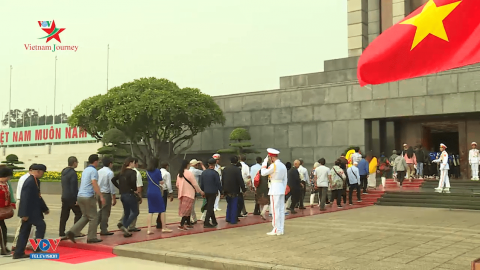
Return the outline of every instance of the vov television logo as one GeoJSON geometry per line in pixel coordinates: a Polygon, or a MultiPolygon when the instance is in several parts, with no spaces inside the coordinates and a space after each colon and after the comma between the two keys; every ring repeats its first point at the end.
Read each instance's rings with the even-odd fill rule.
{"type": "Polygon", "coordinates": [[[31,253],[30,255],[30,259],[59,259],[59,254],[55,252],[61,240],[60,238],[56,239],[39,239],[41,240],[33,239],[29,239],[29,241],[32,246],[33,250],[37,250],[37,248],[44,253],[31,253]]]}

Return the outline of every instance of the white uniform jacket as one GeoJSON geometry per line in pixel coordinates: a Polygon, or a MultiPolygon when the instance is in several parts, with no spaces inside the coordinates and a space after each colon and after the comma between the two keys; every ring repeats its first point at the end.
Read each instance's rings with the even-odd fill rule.
{"type": "Polygon", "coordinates": [[[477,149],[471,149],[469,152],[469,162],[470,164],[475,163],[479,163],[479,159],[480,151],[477,149]]]}
{"type": "Polygon", "coordinates": [[[449,170],[448,157],[448,153],[445,151],[444,150],[441,154],[439,159],[434,160],[434,162],[440,163],[440,170],[449,170]]]}
{"type": "MultiPolygon", "coordinates": [[[[287,178],[287,170],[285,166],[281,161],[277,159],[274,163],[273,163],[267,168],[261,168],[261,176],[269,176],[269,180],[270,186],[268,195],[285,195],[285,192],[288,179],[287,178]]],[[[264,163],[263,166],[267,166],[264,163]]]]}

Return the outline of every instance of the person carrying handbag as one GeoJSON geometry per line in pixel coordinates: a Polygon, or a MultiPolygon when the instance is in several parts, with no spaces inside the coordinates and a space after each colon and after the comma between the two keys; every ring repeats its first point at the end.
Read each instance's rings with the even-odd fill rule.
{"type": "Polygon", "coordinates": [[[182,160],[182,165],[177,176],[176,185],[178,189],[178,198],[180,199],[179,210],[179,214],[182,218],[178,229],[184,231],[193,228],[190,219],[192,209],[194,204],[195,196],[195,192],[199,192],[203,197],[205,194],[198,185],[196,180],[192,172],[188,170],[190,162],[186,160],[182,160]]]}
{"type": "Polygon", "coordinates": [[[162,195],[163,191],[162,187],[161,187],[164,183],[161,172],[157,167],[160,161],[156,158],[152,158],[149,163],[147,169],[148,186],[147,193],[148,210],[149,214],[147,220],[147,234],[154,234],[150,231],[152,218],[154,213],[159,213],[161,218],[162,230],[163,233],[169,233],[173,231],[166,227],[166,221],[165,212],[166,208],[164,200],[162,195]]]}
{"type": "Polygon", "coordinates": [[[9,168],[4,165],[0,166],[0,255],[5,255],[10,254],[11,251],[6,247],[7,241],[7,228],[5,222],[6,219],[13,217],[14,213],[15,205],[15,201],[12,195],[11,188],[8,182],[13,175],[13,171],[9,168]]]}

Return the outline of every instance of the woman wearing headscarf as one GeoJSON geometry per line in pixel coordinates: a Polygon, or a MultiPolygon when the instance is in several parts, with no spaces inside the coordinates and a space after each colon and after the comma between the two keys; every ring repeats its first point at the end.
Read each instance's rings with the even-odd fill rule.
{"type": "Polygon", "coordinates": [[[415,171],[415,170],[414,166],[417,164],[416,155],[415,155],[413,147],[410,146],[407,150],[404,156],[405,160],[407,164],[407,174],[406,178],[411,182],[413,178],[415,171]]]}

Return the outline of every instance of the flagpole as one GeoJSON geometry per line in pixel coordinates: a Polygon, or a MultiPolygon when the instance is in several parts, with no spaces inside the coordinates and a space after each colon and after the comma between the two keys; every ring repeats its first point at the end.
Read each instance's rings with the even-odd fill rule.
{"type": "Polygon", "coordinates": [[[8,120],[8,124],[7,128],[10,128],[11,116],[11,108],[12,92],[12,73],[13,67],[14,66],[10,65],[10,87],[9,92],[10,90],[9,95],[9,105],[8,120]]]}
{"type": "Polygon", "coordinates": [[[62,106],[62,112],[60,118],[61,116],[61,124],[63,124],[63,103],[62,106]]]}
{"type": "Polygon", "coordinates": [[[107,84],[107,93],[108,91],[108,87],[109,71],[109,43],[107,46],[107,76],[106,80],[107,84]]]}
{"type": "Polygon", "coordinates": [[[48,112],[47,114],[48,108],[46,105],[45,119],[45,123],[43,124],[47,125],[47,116],[48,112]]]}
{"type": "Polygon", "coordinates": [[[55,124],[55,119],[56,121],[55,117],[56,109],[56,77],[57,73],[56,75],[57,67],[57,56],[55,56],[55,74],[54,91],[54,103],[53,120],[53,124],[55,124]]]}

